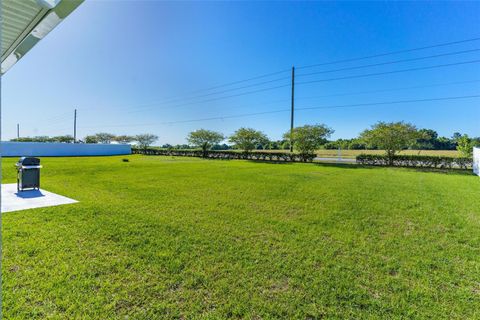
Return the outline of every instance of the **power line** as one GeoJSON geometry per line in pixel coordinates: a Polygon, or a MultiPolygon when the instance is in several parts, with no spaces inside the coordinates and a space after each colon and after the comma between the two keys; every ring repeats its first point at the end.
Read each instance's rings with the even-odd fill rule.
{"type": "Polygon", "coordinates": [[[397,54],[404,53],[412,52],[422,50],[433,48],[446,46],[464,43],[476,41],[480,40],[480,37],[476,37],[474,38],[466,39],[457,41],[442,43],[433,45],[414,48],[388,52],[377,54],[367,56],[352,58],[321,63],[314,64],[303,66],[297,67],[297,69],[302,69],[309,68],[326,65],[336,64],[356,61],[380,57],[397,54]]]}
{"type": "Polygon", "coordinates": [[[279,71],[265,74],[249,78],[241,80],[239,80],[227,83],[214,86],[208,88],[196,90],[199,91],[204,91],[216,89],[232,85],[246,82],[263,78],[279,74],[284,73],[288,71],[290,71],[290,69],[285,69],[279,71]]]}
{"type": "MultiPolygon", "coordinates": [[[[476,41],[480,40],[480,37],[479,37],[443,43],[434,45],[401,50],[361,57],[351,58],[347,59],[315,64],[306,66],[297,67],[297,69],[302,69],[317,66],[327,65],[355,61],[372,58],[395,54],[403,53],[432,48],[452,45],[476,41]]],[[[241,83],[264,78],[290,71],[290,69],[286,69],[264,74],[240,80],[230,82],[202,89],[192,91],[188,94],[193,94],[205,91],[208,91],[241,83]]],[[[193,99],[193,97],[180,98],[178,97],[173,97],[171,98],[167,98],[160,101],[139,105],[133,107],[139,108],[153,106],[157,106],[158,104],[171,103],[180,100],[186,100],[193,99]]],[[[83,110],[92,109],[97,107],[91,107],[89,108],[83,108],[83,110]]],[[[281,79],[276,79],[269,82],[280,81],[281,79]]],[[[253,85],[247,86],[252,88],[253,85]]],[[[239,88],[230,90],[238,90],[239,88]]],[[[127,107],[126,110],[131,109],[127,107]]],[[[286,77],[282,79],[288,79],[286,77]]],[[[212,96],[213,94],[207,94],[212,96]]]]}
{"type": "Polygon", "coordinates": [[[436,58],[446,56],[456,55],[461,54],[480,51],[480,49],[470,49],[472,50],[467,50],[440,54],[408,59],[397,60],[385,62],[358,66],[349,67],[322,71],[301,74],[297,77],[309,76],[319,74],[335,72],[342,71],[352,70],[370,67],[380,66],[406,62],[417,61],[432,58],[436,58]]]}
{"type": "MultiPolygon", "coordinates": [[[[473,60],[471,61],[466,61],[454,63],[437,65],[432,66],[411,68],[399,70],[390,71],[374,73],[360,75],[332,78],[326,79],[314,80],[299,82],[296,84],[306,84],[311,83],[332,81],[339,80],[367,77],[388,74],[415,71],[446,67],[465,64],[476,63],[480,62],[480,60],[473,60]]],[[[220,100],[229,98],[251,94],[286,87],[291,85],[288,84],[284,85],[267,88],[237,94],[216,98],[195,102],[186,103],[170,106],[170,108],[173,108],[191,105],[220,100]]],[[[137,110],[140,111],[146,110],[145,108],[141,108],[144,110],[137,110]]]]}
{"type": "MultiPolygon", "coordinates": [[[[257,90],[245,92],[242,93],[225,96],[222,97],[209,99],[196,102],[192,102],[176,105],[171,106],[168,108],[174,108],[186,106],[195,104],[199,104],[209,102],[221,100],[229,98],[235,97],[252,94],[262,92],[273,90],[290,86],[290,84],[285,84],[287,85],[281,85],[257,90]]],[[[135,108],[135,111],[131,111],[130,113],[144,111],[148,109],[152,109],[152,107],[148,108],[135,108]]]]}
{"type": "MultiPolygon", "coordinates": [[[[291,70],[289,69],[285,69],[279,71],[268,73],[253,77],[241,80],[234,81],[223,84],[218,85],[207,88],[191,91],[186,95],[189,95],[205,91],[208,91],[236,84],[238,84],[271,76],[283,73],[291,70]]],[[[179,97],[174,97],[162,99],[158,101],[139,105],[134,107],[144,107],[155,106],[159,104],[170,103],[175,102],[179,100],[189,100],[194,98],[198,98],[200,96],[188,97],[183,98],[179,97]]],[[[260,85],[264,84],[283,80],[291,78],[289,77],[284,77],[255,84],[260,85]]],[[[250,85],[234,89],[225,90],[225,92],[251,87],[256,85],[250,85]]],[[[83,110],[93,109],[97,107],[89,107],[86,108],[81,109],[83,110]]],[[[215,93],[203,95],[206,96],[213,95],[215,93]]],[[[223,92],[216,92],[218,93],[224,93],[223,92]]]]}
{"type": "Polygon", "coordinates": [[[460,81],[456,82],[440,83],[428,85],[413,86],[407,87],[394,88],[364,91],[351,92],[334,94],[314,96],[311,96],[296,98],[296,100],[315,99],[329,97],[347,96],[354,95],[358,95],[374,93],[397,91],[426,88],[445,86],[465,84],[472,83],[476,83],[480,82],[480,80],[469,80],[467,81],[460,81]]]}
{"type": "MultiPolygon", "coordinates": [[[[314,96],[296,98],[296,100],[312,99],[341,96],[358,95],[364,94],[385,92],[398,91],[414,89],[428,88],[433,87],[448,86],[465,84],[472,83],[476,83],[480,82],[480,80],[469,80],[465,81],[449,82],[443,83],[439,83],[428,85],[414,86],[395,88],[384,89],[378,90],[362,91],[342,93],[326,95],[314,96]]],[[[263,106],[268,105],[275,103],[287,102],[290,101],[290,98],[282,99],[266,102],[262,104],[263,106]]],[[[50,125],[44,128],[51,129],[53,125],[50,125]]],[[[66,130],[69,128],[64,128],[60,130],[66,130]]],[[[237,106],[236,109],[240,108],[242,107],[237,106]]],[[[59,121],[55,123],[60,123],[59,121]]]]}
{"type": "MultiPolygon", "coordinates": [[[[455,55],[480,51],[480,49],[476,48],[478,49],[465,50],[421,57],[415,58],[398,60],[379,63],[336,69],[314,72],[297,75],[297,77],[309,76],[319,74],[360,69],[370,67],[401,63],[421,60],[441,57],[455,55]]],[[[259,86],[266,84],[290,79],[290,76],[283,77],[264,81],[243,86],[199,95],[184,98],[180,97],[162,103],[170,103],[183,100],[189,100],[220,94],[243,89],[259,86]]],[[[258,77],[252,78],[235,82],[235,83],[246,82],[255,79],[260,78],[258,77]]],[[[277,74],[280,72],[268,74],[268,75],[277,74]]],[[[216,86],[219,87],[224,87],[228,85],[216,86]]],[[[264,78],[265,76],[259,76],[264,78]]],[[[231,83],[227,85],[234,84],[231,83]]]]}
{"type": "MultiPolygon", "coordinates": [[[[363,103],[356,104],[338,105],[296,108],[296,110],[305,110],[330,109],[360,107],[395,104],[424,102],[441,101],[446,101],[464,99],[480,98],[480,95],[468,95],[464,96],[455,96],[447,97],[429,98],[406,100],[401,100],[381,102],[363,103]]],[[[291,112],[290,107],[285,109],[282,109],[260,112],[239,114],[235,115],[220,116],[187,120],[169,121],[153,123],[134,124],[124,125],[100,125],[103,127],[130,127],[147,126],[168,125],[182,123],[197,122],[215,120],[220,120],[253,116],[286,112],[291,112]]],[[[95,128],[99,126],[88,126],[83,128],[95,128]]]]}
{"type": "Polygon", "coordinates": [[[172,101],[170,101],[167,103],[175,102],[179,100],[188,100],[200,98],[215,95],[229,92],[248,88],[252,87],[259,86],[270,83],[285,80],[289,80],[291,76],[287,76],[287,77],[278,78],[261,82],[243,86],[224,90],[222,91],[218,91],[206,94],[199,95],[185,98],[180,98],[180,97],[172,101]]]}
{"type": "MultiPolygon", "coordinates": [[[[436,65],[424,67],[420,67],[412,68],[390,71],[358,75],[324,79],[304,81],[295,83],[298,85],[314,83],[323,82],[342,80],[359,78],[375,76],[398,73],[414,71],[425,70],[451,66],[467,64],[476,63],[480,62],[480,60],[473,60],[469,61],[465,61],[447,64],[436,65]]],[[[291,86],[287,84],[283,85],[272,87],[246,92],[222,97],[209,99],[201,101],[192,102],[175,105],[168,107],[171,108],[176,108],[191,105],[204,103],[209,102],[240,96],[262,92],[291,86]]],[[[131,112],[138,112],[143,111],[147,109],[153,109],[151,108],[139,108],[131,112]]]]}
{"type": "Polygon", "coordinates": [[[469,95],[465,96],[456,96],[450,97],[430,98],[420,99],[406,100],[402,100],[382,102],[370,103],[361,103],[357,104],[339,105],[330,106],[316,107],[310,107],[296,108],[299,110],[304,110],[327,109],[347,108],[358,107],[370,106],[385,105],[389,105],[394,104],[409,103],[426,102],[441,101],[454,100],[463,99],[480,98],[480,95],[469,95]]]}
{"type": "MultiPolygon", "coordinates": [[[[47,118],[42,122],[56,122],[60,120],[61,121],[66,120],[64,119],[70,118],[70,113],[57,113],[52,117],[47,118]]],[[[38,119],[36,119],[35,122],[38,122],[38,119]]],[[[27,123],[31,123],[33,122],[29,122],[27,123]]]]}
{"type": "Polygon", "coordinates": [[[436,65],[424,67],[419,67],[390,71],[374,73],[365,74],[352,76],[348,76],[333,78],[315,80],[305,81],[296,84],[306,84],[324,82],[340,80],[352,79],[359,78],[374,76],[389,74],[393,74],[398,73],[414,71],[425,70],[452,66],[469,64],[476,63],[480,62],[480,60],[472,60],[468,61],[465,61],[454,63],[436,65]]]}

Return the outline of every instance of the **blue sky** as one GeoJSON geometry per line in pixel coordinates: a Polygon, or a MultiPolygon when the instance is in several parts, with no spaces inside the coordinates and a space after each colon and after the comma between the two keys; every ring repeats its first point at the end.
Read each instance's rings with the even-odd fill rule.
{"type": "MultiPolygon", "coordinates": [[[[293,64],[297,67],[296,106],[302,108],[331,106],[476,95],[480,95],[480,62],[375,76],[299,84],[303,82],[480,60],[480,40],[363,60],[306,68],[300,67],[321,63],[480,37],[480,2],[184,2],[138,1],[91,1],[87,0],[3,77],[2,133],[5,140],[16,136],[16,124],[20,122],[21,136],[72,134],[73,109],[78,108],[78,137],[103,131],[121,134],[156,133],[160,138],[158,143],[184,143],[187,133],[201,127],[229,134],[242,125],[262,130],[272,139],[279,139],[289,127],[289,112],[283,112],[234,118],[227,116],[287,109],[290,105],[289,70],[293,64]],[[306,76],[302,74],[451,53],[445,56],[306,76]],[[282,70],[279,74],[212,90],[206,88],[282,70]],[[283,85],[285,87],[221,99],[217,98],[283,85]],[[211,118],[220,119],[191,122],[178,121],[211,118]],[[253,87],[233,90],[249,84],[253,87]]],[[[324,123],[335,129],[334,139],[354,137],[365,128],[378,121],[409,121],[422,128],[433,128],[446,137],[456,131],[480,136],[480,98],[341,108],[300,110],[296,114],[296,125],[311,123],[324,123]]]]}

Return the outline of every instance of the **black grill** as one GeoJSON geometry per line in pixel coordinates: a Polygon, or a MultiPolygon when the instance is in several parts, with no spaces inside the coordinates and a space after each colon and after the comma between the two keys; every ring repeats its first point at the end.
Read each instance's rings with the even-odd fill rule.
{"type": "Polygon", "coordinates": [[[26,189],[31,189],[35,190],[40,188],[40,170],[41,166],[40,163],[40,159],[32,157],[21,157],[16,164],[17,172],[17,191],[23,191],[26,189]]]}

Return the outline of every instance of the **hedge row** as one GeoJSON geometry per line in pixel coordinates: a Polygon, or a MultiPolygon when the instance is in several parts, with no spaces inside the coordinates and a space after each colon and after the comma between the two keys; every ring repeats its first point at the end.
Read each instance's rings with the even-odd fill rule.
{"type": "Polygon", "coordinates": [[[356,157],[356,162],[359,164],[381,166],[387,166],[394,165],[392,166],[411,167],[438,168],[457,168],[466,169],[472,167],[473,163],[472,158],[460,157],[430,156],[412,155],[397,155],[393,157],[393,163],[391,164],[388,157],[385,155],[372,155],[362,154],[356,157]]]}
{"type": "Polygon", "coordinates": [[[155,155],[172,156],[201,157],[216,159],[237,159],[258,160],[265,161],[288,162],[311,162],[316,156],[316,154],[300,154],[280,152],[257,152],[221,151],[217,151],[209,150],[204,154],[202,150],[178,150],[172,149],[170,150],[150,148],[144,149],[132,148],[132,153],[136,154],[155,155]]]}

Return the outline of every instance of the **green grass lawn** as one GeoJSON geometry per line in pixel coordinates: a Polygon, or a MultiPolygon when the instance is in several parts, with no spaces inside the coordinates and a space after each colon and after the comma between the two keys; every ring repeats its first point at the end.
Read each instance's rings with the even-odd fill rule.
{"type": "MultiPolygon", "coordinates": [[[[129,156],[129,162],[121,162],[122,157],[60,158],[42,158],[42,188],[79,200],[77,204],[7,213],[3,217],[3,303],[5,319],[215,319],[236,318],[259,319],[379,318],[462,319],[480,318],[480,178],[461,172],[429,172],[398,168],[367,168],[321,164],[276,164],[184,158],[129,156]]],[[[3,159],[4,184],[14,182],[14,159],[3,159]]]]}

